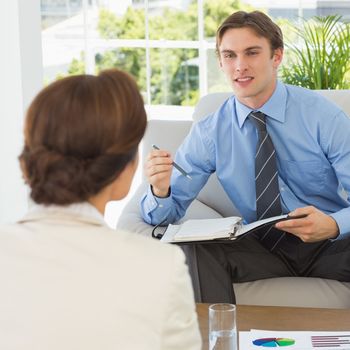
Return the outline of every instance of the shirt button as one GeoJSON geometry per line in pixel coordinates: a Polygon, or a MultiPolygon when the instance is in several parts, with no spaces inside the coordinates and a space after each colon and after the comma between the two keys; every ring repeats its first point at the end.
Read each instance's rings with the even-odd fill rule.
{"type": "Polygon", "coordinates": [[[162,208],[164,206],[161,204],[159,204],[159,208],[162,208]]]}

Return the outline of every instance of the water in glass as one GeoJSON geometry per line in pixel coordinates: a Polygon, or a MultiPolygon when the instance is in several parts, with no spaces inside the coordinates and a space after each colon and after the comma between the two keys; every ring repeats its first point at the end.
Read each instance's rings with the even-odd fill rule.
{"type": "Polygon", "coordinates": [[[237,350],[237,341],[236,332],[235,330],[231,330],[227,331],[223,330],[224,331],[214,331],[210,332],[209,341],[209,350],[237,350]]]}

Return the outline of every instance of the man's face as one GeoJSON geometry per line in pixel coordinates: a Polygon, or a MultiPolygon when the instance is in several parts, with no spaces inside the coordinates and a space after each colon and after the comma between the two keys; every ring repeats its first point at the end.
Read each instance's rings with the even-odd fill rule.
{"type": "Polygon", "coordinates": [[[223,36],[219,48],[219,59],[220,65],[227,78],[231,84],[235,95],[240,102],[254,109],[261,107],[272,95],[276,85],[277,73],[277,69],[283,57],[283,49],[277,49],[272,53],[269,41],[264,37],[258,36],[251,28],[233,28],[226,31],[223,36]]]}

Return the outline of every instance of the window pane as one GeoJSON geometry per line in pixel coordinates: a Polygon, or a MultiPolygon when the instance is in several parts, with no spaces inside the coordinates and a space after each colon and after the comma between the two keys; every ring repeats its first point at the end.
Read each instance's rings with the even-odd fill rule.
{"type": "Polygon", "coordinates": [[[150,39],[159,40],[157,39],[174,40],[197,40],[198,36],[197,17],[197,6],[196,1],[186,1],[180,0],[164,1],[162,2],[149,0],[149,31],[150,39]]]}
{"type": "Polygon", "coordinates": [[[82,10],[82,1],[72,0],[59,1],[41,0],[42,38],[42,43],[44,82],[46,83],[68,74],[81,73],[85,72],[84,55],[84,18],[82,10]]]}
{"type": "Polygon", "coordinates": [[[41,15],[42,29],[52,26],[67,19],[76,15],[81,12],[82,6],[82,0],[41,0],[41,15]]]}
{"type": "Polygon", "coordinates": [[[125,71],[131,74],[135,78],[140,89],[143,95],[145,102],[146,100],[146,54],[145,49],[139,48],[132,48],[122,47],[124,48],[109,49],[99,52],[95,53],[95,57],[96,73],[104,69],[113,68],[117,68],[125,71]]]}
{"type": "Polygon", "coordinates": [[[231,0],[204,0],[204,36],[207,38],[215,38],[216,31],[221,24],[228,16],[234,12],[239,10],[250,11],[256,9],[243,1],[231,0]]]}
{"type": "Polygon", "coordinates": [[[100,36],[105,39],[145,39],[145,20],[144,1],[142,0],[132,5],[130,1],[125,1],[115,0],[113,1],[101,1],[102,5],[99,5],[99,14],[98,31],[100,36]]]}
{"type": "Polygon", "coordinates": [[[199,92],[198,63],[198,50],[190,49],[151,49],[150,53],[151,69],[151,104],[175,105],[192,106],[198,101],[199,92]]]}
{"type": "MultiPolygon", "coordinates": [[[[99,1],[99,6],[93,5],[94,1],[89,1],[84,19],[84,10],[82,0],[42,0],[41,4],[42,24],[42,34],[44,77],[46,83],[66,75],[96,72],[95,61],[100,60],[105,51],[111,52],[109,39],[145,39],[145,26],[143,2],[139,2],[138,6],[129,6],[131,2],[117,1],[99,1]]],[[[130,69],[132,73],[138,70],[135,66],[143,67],[145,54],[143,49],[143,53],[139,58],[140,62],[133,61],[127,68],[124,64],[126,70],[130,69]]],[[[107,61],[111,60],[110,65],[115,64],[114,59],[106,54],[102,64],[107,67],[107,61]]],[[[142,88],[145,88],[145,81],[140,78],[142,82],[142,88]]],[[[125,55],[130,58],[130,52],[125,55]]],[[[138,77],[142,76],[138,71],[138,77]]]]}
{"type": "Polygon", "coordinates": [[[275,1],[267,0],[241,0],[241,2],[247,5],[251,5],[253,8],[266,10],[269,16],[275,18],[286,18],[292,20],[297,20],[301,17],[307,19],[313,16],[325,16],[333,14],[337,14],[341,15],[345,18],[349,19],[350,15],[350,6],[349,1],[345,0],[336,1],[328,0],[300,0],[296,1],[288,0],[281,1],[273,0],[275,1]]]}

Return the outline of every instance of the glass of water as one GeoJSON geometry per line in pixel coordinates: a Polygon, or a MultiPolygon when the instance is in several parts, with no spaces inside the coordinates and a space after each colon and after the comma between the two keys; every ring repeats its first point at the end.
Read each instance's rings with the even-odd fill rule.
{"type": "Polygon", "coordinates": [[[217,304],[213,304],[209,306],[209,350],[237,350],[237,340],[236,317],[236,306],[232,304],[224,303],[217,304]]]}

